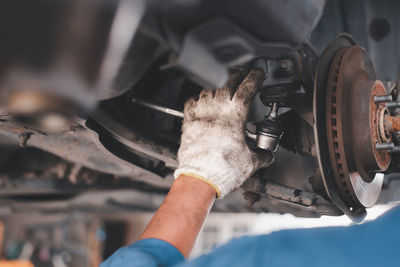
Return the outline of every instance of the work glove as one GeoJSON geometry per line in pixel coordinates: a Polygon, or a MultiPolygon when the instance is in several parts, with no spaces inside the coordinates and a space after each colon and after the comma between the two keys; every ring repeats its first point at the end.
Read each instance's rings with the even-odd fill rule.
{"type": "Polygon", "coordinates": [[[185,103],[184,112],[184,119],[182,129],[181,144],[178,154],[179,167],[174,174],[176,179],[182,176],[188,176],[200,179],[211,185],[217,191],[217,198],[222,198],[231,191],[237,188],[258,169],[269,165],[272,160],[272,153],[265,151],[255,152],[247,146],[245,134],[245,126],[250,106],[257,90],[265,78],[264,72],[260,69],[253,69],[248,74],[242,69],[236,69],[231,75],[224,88],[215,91],[207,90],[202,90],[199,96],[191,98],[185,103]]]}

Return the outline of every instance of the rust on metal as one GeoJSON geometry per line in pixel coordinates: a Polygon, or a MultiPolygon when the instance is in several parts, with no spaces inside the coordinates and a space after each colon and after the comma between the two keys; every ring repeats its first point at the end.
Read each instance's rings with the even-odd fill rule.
{"type": "Polygon", "coordinates": [[[376,179],[375,173],[387,169],[391,160],[389,153],[375,150],[375,144],[382,141],[379,129],[379,118],[385,116],[385,107],[379,103],[375,104],[374,97],[386,94],[383,84],[375,81],[375,72],[366,51],[360,47],[355,45],[350,47],[343,48],[338,50],[332,60],[327,84],[326,105],[326,117],[327,141],[332,171],[339,194],[348,207],[355,208],[371,206],[375,203],[380,191],[381,179],[376,179]]]}
{"type": "Polygon", "coordinates": [[[389,166],[391,159],[390,154],[386,151],[379,151],[375,149],[375,144],[384,142],[386,143],[391,142],[392,139],[390,134],[387,134],[387,131],[385,129],[385,118],[388,114],[388,110],[383,103],[374,103],[374,96],[381,96],[386,95],[386,91],[384,86],[381,81],[375,81],[373,84],[371,96],[370,107],[370,129],[372,140],[373,145],[374,143],[374,154],[380,170],[386,170],[389,166]]]}
{"type": "Polygon", "coordinates": [[[390,128],[387,126],[385,126],[394,132],[400,131],[400,117],[389,116],[385,119],[390,122],[390,128]]]}
{"type": "Polygon", "coordinates": [[[344,201],[348,204],[357,202],[357,199],[349,181],[347,169],[347,163],[344,159],[344,152],[341,134],[342,134],[342,123],[341,116],[337,114],[342,110],[341,106],[342,102],[337,100],[342,98],[342,92],[339,87],[339,93],[338,90],[338,85],[339,73],[344,53],[346,52],[347,48],[341,48],[336,54],[332,61],[330,71],[328,78],[326,101],[326,116],[327,134],[329,154],[336,183],[339,189],[339,191],[344,201]]]}

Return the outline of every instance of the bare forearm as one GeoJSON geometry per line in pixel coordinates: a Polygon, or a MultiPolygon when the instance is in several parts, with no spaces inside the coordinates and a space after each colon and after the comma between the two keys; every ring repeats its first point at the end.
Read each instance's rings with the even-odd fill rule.
{"type": "Polygon", "coordinates": [[[199,232],[215,200],[216,192],[210,185],[196,178],[186,176],[182,176],[174,182],[166,198],[139,239],[152,238],[157,238],[168,242],[177,248],[185,257],[189,256],[199,232]]]}

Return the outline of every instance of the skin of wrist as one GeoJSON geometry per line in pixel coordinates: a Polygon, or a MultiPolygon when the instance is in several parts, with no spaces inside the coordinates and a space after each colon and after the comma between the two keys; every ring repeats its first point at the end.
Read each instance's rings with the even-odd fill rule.
{"type": "Polygon", "coordinates": [[[139,239],[154,238],[163,240],[169,243],[175,247],[186,257],[188,257],[192,249],[198,234],[213,204],[216,197],[216,191],[211,185],[199,179],[188,176],[181,176],[175,180],[170,190],[163,203],[153,217],[151,221],[139,239]]]}
{"type": "Polygon", "coordinates": [[[172,188],[181,191],[180,188],[184,186],[184,191],[189,192],[196,192],[197,194],[201,193],[202,196],[211,196],[208,198],[215,198],[217,195],[216,189],[211,185],[207,182],[202,179],[201,179],[187,175],[180,175],[174,182],[172,188]]]}

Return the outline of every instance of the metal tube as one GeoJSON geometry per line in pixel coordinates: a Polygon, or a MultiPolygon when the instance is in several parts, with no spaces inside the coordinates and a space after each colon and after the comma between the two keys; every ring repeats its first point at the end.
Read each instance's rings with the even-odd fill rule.
{"type": "Polygon", "coordinates": [[[136,103],[145,107],[147,107],[158,111],[166,114],[181,118],[182,118],[183,120],[184,116],[183,112],[172,109],[158,105],[153,104],[140,100],[134,98],[130,101],[132,101],[132,103],[136,103]]]}
{"type": "Polygon", "coordinates": [[[389,109],[400,108],[400,102],[388,102],[387,104],[386,102],[386,107],[389,109]]]}
{"type": "Polygon", "coordinates": [[[380,151],[387,150],[391,150],[395,147],[394,143],[377,143],[375,147],[376,149],[376,150],[380,151]]]}
{"type": "Polygon", "coordinates": [[[271,108],[271,110],[268,117],[274,119],[276,119],[278,115],[279,105],[279,104],[275,102],[275,104],[274,102],[271,108]]]}
{"type": "Polygon", "coordinates": [[[374,97],[374,103],[376,104],[389,102],[393,101],[392,95],[377,95],[375,96],[374,97]]]}

